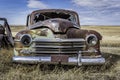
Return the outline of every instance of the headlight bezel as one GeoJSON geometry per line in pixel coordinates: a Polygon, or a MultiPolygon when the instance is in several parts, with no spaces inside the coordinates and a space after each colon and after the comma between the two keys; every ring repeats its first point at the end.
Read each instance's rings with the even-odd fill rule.
{"type": "Polygon", "coordinates": [[[20,41],[22,45],[26,46],[30,46],[30,45],[32,42],[32,38],[30,34],[24,34],[20,37],[20,41]],[[27,40],[29,37],[29,43],[27,43],[27,44],[23,42],[25,40],[24,37],[27,37],[27,40]]]}
{"type": "Polygon", "coordinates": [[[89,34],[89,36],[88,34],[86,38],[85,41],[86,39],[86,44],[89,46],[93,46],[97,45],[98,41],[98,39],[96,35],[94,34],[89,34]]]}

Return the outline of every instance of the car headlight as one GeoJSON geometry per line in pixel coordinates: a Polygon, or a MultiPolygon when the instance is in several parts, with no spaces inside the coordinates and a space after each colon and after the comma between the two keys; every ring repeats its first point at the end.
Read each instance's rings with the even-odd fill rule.
{"type": "Polygon", "coordinates": [[[98,40],[99,39],[95,36],[97,35],[91,34],[87,36],[86,39],[86,43],[90,46],[95,46],[97,44],[98,40]]]}
{"type": "Polygon", "coordinates": [[[21,36],[21,40],[20,38],[21,43],[25,46],[29,46],[31,44],[32,40],[31,36],[28,34],[23,34],[25,35],[21,36]]]}

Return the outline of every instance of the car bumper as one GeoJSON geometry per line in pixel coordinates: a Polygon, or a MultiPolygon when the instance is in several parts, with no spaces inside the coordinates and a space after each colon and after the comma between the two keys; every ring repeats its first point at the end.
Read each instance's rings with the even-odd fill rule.
{"type": "Polygon", "coordinates": [[[17,56],[14,56],[13,58],[13,62],[22,63],[33,63],[31,64],[40,63],[48,63],[53,64],[51,63],[55,64],[62,63],[60,64],[73,65],[79,65],[77,66],[86,65],[100,65],[105,63],[105,59],[102,57],[98,57],[92,58],[88,57],[84,58],[86,57],[77,57],[79,56],[75,57],[68,57],[68,58],[67,62],[64,62],[52,61],[51,56],[46,56],[32,57],[17,56]]]}

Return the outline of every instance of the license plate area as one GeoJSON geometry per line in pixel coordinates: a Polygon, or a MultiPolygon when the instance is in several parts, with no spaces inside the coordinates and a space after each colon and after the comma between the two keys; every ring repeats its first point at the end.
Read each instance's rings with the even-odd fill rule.
{"type": "Polygon", "coordinates": [[[68,62],[68,60],[69,56],[67,55],[52,55],[51,57],[51,61],[54,62],[68,62]]]}

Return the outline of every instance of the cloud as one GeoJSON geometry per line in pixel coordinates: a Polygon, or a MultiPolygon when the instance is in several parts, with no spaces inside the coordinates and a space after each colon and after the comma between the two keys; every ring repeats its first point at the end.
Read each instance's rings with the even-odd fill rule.
{"type": "Polygon", "coordinates": [[[113,24],[117,25],[118,23],[119,20],[120,22],[120,15],[119,17],[120,13],[120,1],[118,0],[71,0],[74,6],[76,6],[80,9],[76,9],[78,12],[80,16],[80,19],[82,24],[89,24],[87,25],[92,24],[101,24],[99,25],[106,24],[111,24],[115,25],[113,24]]]}
{"type": "Polygon", "coordinates": [[[28,2],[27,6],[30,8],[35,8],[44,9],[48,8],[48,5],[47,5],[41,1],[37,0],[28,0],[28,2]]]}
{"type": "Polygon", "coordinates": [[[78,6],[82,6],[92,8],[103,8],[103,7],[107,8],[116,7],[120,7],[120,1],[118,0],[72,0],[73,3],[78,6]]]}
{"type": "Polygon", "coordinates": [[[98,20],[99,20],[98,18],[91,16],[80,15],[80,22],[81,22],[81,25],[93,25],[93,24],[98,24],[99,21],[98,20]],[[97,21],[98,21],[98,22],[97,21]]]}
{"type": "Polygon", "coordinates": [[[120,1],[118,0],[72,0],[72,3],[77,6],[79,7],[86,8],[84,10],[85,12],[88,11],[96,13],[100,12],[99,13],[103,14],[107,13],[105,14],[111,13],[111,14],[115,12],[117,12],[117,14],[120,9],[120,1]]]}

